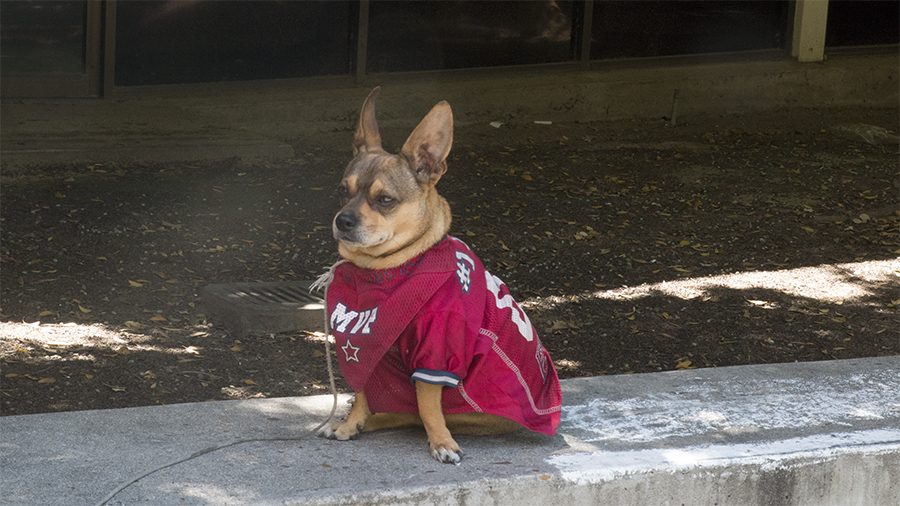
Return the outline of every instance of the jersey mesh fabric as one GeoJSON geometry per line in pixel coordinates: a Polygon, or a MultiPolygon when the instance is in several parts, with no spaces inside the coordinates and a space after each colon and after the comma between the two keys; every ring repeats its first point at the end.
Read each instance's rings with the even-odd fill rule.
{"type": "Polygon", "coordinates": [[[462,241],[448,236],[422,255],[398,268],[380,271],[364,270],[345,262],[338,267],[328,293],[329,309],[341,372],[355,391],[364,390],[370,407],[374,412],[417,412],[414,380],[444,385],[442,402],[444,413],[485,412],[509,418],[534,431],[553,434],[559,423],[561,404],[560,386],[553,363],[524,313],[512,299],[505,285],[485,271],[480,261],[462,241]]]}

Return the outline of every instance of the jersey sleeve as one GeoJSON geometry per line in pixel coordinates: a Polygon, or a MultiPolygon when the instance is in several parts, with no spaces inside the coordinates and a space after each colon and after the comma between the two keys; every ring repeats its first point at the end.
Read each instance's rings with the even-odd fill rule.
{"type": "Polygon", "coordinates": [[[412,371],[411,380],[451,387],[456,387],[465,377],[471,353],[468,349],[467,340],[466,317],[456,309],[433,311],[423,314],[412,324],[416,327],[408,347],[405,359],[408,370],[412,371]]]}

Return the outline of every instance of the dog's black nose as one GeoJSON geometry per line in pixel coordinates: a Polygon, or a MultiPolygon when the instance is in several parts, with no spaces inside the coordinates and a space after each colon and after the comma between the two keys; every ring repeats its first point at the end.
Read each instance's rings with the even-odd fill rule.
{"type": "Polygon", "coordinates": [[[345,212],[337,215],[335,219],[335,223],[339,231],[345,232],[350,231],[358,225],[358,220],[355,214],[347,212],[345,212]]]}

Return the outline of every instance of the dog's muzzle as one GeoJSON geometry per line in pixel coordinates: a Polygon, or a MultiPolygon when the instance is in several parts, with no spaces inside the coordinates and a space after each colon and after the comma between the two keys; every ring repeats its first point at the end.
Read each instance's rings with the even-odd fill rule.
{"type": "Polygon", "coordinates": [[[334,222],[338,231],[346,233],[351,231],[356,228],[359,223],[357,216],[353,213],[347,212],[341,212],[335,218],[334,222]]]}

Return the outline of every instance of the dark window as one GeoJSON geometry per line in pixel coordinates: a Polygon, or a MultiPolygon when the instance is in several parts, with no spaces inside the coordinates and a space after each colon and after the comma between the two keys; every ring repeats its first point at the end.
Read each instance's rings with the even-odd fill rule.
{"type": "Polygon", "coordinates": [[[900,43],[900,0],[831,0],[829,4],[828,13],[826,39],[826,46],[847,46],[889,44],[895,44],[900,43]]]}
{"type": "Polygon", "coordinates": [[[157,1],[141,2],[121,1],[117,3],[116,85],[130,85],[241,80],[347,74],[351,71],[350,55],[355,53],[355,42],[351,43],[351,34],[355,33],[357,10],[355,3],[347,1],[157,1]]]}
{"type": "Polygon", "coordinates": [[[574,53],[572,31],[573,1],[542,1],[417,1],[413,2],[373,1],[370,7],[367,71],[372,72],[447,69],[572,61],[574,53]]]}
{"type": "Polygon", "coordinates": [[[675,1],[665,0],[643,1],[607,1],[599,0],[594,3],[591,58],[600,59],[630,57],[644,57],[785,48],[788,1],[675,1]]]}
{"type": "Polygon", "coordinates": [[[84,71],[85,53],[84,41],[85,37],[86,1],[41,1],[19,2],[1,1],[0,6],[0,42],[2,67],[0,73],[77,73],[84,71]]]}

